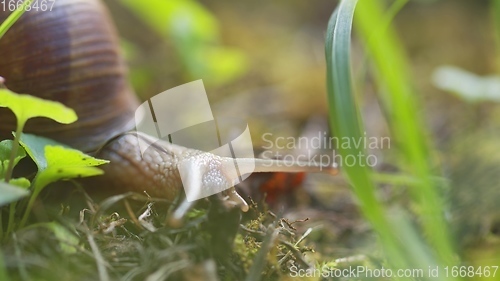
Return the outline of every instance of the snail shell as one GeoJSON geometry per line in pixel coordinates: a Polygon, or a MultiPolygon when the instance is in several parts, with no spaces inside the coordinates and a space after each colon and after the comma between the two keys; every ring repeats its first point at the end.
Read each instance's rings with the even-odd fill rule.
{"type": "MultiPolygon", "coordinates": [[[[79,118],[77,122],[69,125],[62,125],[48,119],[34,118],[27,123],[24,131],[50,138],[87,152],[94,152],[100,147],[97,157],[113,160],[112,164],[103,166],[106,175],[99,178],[98,183],[108,190],[115,188],[122,192],[127,190],[141,191],[147,188],[149,195],[172,199],[180,191],[181,183],[172,164],[171,155],[148,149],[143,159],[138,148],[139,137],[128,134],[115,137],[133,128],[134,112],[139,103],[126,78],[127,70],[118,45],[118,37],[106,9],[99,0],[58,0],[51,11],[28,11],[11,28],[0,41],[0,76],[5,77],[5,86],[16,92],[28,94],[51,100],[58,101],[75,110],[79,118]]],[[[0,138],[9,138],[11,133],[15,128],[15,117],[6,109],[0,109],[0,138]]],[[[3,10],[0,14],[0,22],[6,19],[10,13],[3,10]]]]}
{"type": "MultiPolygon", "coordinates": [[[[62,125],[50,120],[39,118],[29,121],[24,131],[51,138],[88,152],[94,150],[111,137],[117,134],[132,129],[128,122],[133,119],[133,112],[138,107],[138,102],[126,79],[126,66],[120,54],[116,32],[102,3],[96,0],[57,0],[52,11],[28,11],[11,28],[0,41],[0,76],[4,77],[8,88],[18,93],[24,93],[37,96],[45,99],[58,101],[75,110],[79,118],[77,122],[69,125],[62,125]]],[[[0,113],[1,119],[0,130],[2,138],[10,137],[10,133],[15,127],[15,118],[4,109],[0,113]]],[[[0,11],[0,23],[6,19],[10,12],[0,11]]]]}

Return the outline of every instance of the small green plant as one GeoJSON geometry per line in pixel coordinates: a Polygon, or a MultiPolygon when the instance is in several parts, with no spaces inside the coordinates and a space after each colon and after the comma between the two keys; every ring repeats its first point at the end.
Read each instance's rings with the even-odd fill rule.
{"type": "Polygon", "coordinates": [[[17,120],[16,132],[14,134],[14,141],[6,140],[0,143],[0,180],[4,182],[0,187],[0,204],[10,204],[9,211],[9,219],[7,229],[7,234],[13,231],[15,227],[22,228],[26,223],[36,198],[47,185],[55,181],[99,175],[104,172],[94,166],[101,165],[109,161],[94,158],[74,149],[65,146],[52,140],[28,134],[23,134],[23,127],[29,119],[37,117],[45,117],[64,124],[68,124],[76,121],[77,117],[74,111],[57,102],[49,101],[27,95],[19,95],[7,89],[0,89],[0,107],[7,107],[13,112],[17,120]],[[26,154],[30,156],[37,166],[38,170],[32,182],[25,178],[12,178],[13,169],[16,165],[26,154]],[[28,195],[28,189],[31,194],[20,222],[16,224],[16,201],[28,195]]]}

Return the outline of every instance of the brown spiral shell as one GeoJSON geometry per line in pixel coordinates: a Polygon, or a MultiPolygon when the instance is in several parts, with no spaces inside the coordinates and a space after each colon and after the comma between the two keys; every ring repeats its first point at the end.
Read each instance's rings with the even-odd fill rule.
{"type": "MultiPolygon", "coordinates": [[[[85,151],[92,151],[112,136],[130,129],[134,111],[138,104],[137,100],[126,79],[126,68],[120,53],[116,32],[102,3],[97,0],[56,0],[52,11],[27,11],[0,40],[0,76],[4,77],[6,87],[18,93],[30,94],[46,99],[58,101],[75,110],[80,120],[70,125],[62,125],[49,120],[38,118],[29,121],[24,131],[49,137],[85,151]]],[[[1,109],[0,138],[8,137],[15,127],[15,117],[7,109],[1,109]]],[[[11,12],[0,11],[0,21],[4,21],[11,12]]]]}

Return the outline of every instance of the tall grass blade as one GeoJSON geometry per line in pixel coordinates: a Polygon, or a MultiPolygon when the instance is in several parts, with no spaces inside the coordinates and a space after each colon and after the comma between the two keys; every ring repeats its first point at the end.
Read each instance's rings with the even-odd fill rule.
{"type": "MultiPolygon", "coordinates": [[[[379,236],[387,258],[392,267],[407,268],[420,268],[426,270],[431,266],[437,264],[430,250],[419,233],[409,221],[403,210],[397,209],[396,216],[388,216],[384,205],[377,200],[376,189],[372,172],[366,162],[364,147],[346,147],[338,146],[338,152],[343,160],[349,156],[357,156],[362,155],[356,165],[341,165],[341,169],[348,178],[359,201],[361,210],[379,236]]],[[[328,23],[326,42],[327,80],[328,95],[330,110],[330,123],[333,131],[337,137],[358,140],[362,139],[364,130],[353,91],[350,58],[350,47],[352,23],[357,0],[343,0],[328,23]]],[[[411,167],[416,166],[417,181],[412,189],[416,195],[422,221],[432,242],[433,247],[437,246],[436,241],[442,242],[444,246],[436,249],[444,260],[448,260],[452,255],[450,243],[447,239],[447,230],[442,228],[445,224],[440,212],[442,206],[438,203],[440,198],[435,190],[431,180],[430,166],[427,160],[429,150],[422,138],[423,127],[419,124],[415,109],[406,106],[414,106],[409,99],[409,104],[404,104],[405,113],[397,107],[406,102],[406,96],[396,98],[391,95],[385,95],[383,103],[390,111],[389,118],[403,117],[403,120],[388,120],[392,130],[399,141],[401,136],[413,136],[414,141],[401,147],[405,156],[405,163],[410,159],[415,161],[407,165],[411,167]],[[429,203],[421,199],[429,197],[429,203]],[[416,131],[412,131],[412,126],[416,126],[416,131]]],[[[382,16],[377,14],[379,20],[375,26],[389,26],[390,19],[385,18],[385,23],[382,16]]],[[[370,10],[365,8],[363,15],[357,17],[371,17],[370,10]]],[[[404,61],[397,61],[401,67],[400,71],[405,71],[404,61]]],[[[372,4],[375,0],[362,1],[363,6],[372,4]]],[[[393,65],[389,63],[382,67],[390,69],[393,65]]],[[[395,54],[398,59],[400,54],[395,54]]]]}
{"type": "Polygon", "coordinates": [[[408,68],[409,64],[393,30],[384,20],[384,13],[382,9],[381,1],[373,0],[360,2],[355,19],[356,28],[363,39],[367,50],[374,63],[377,81],[380,88],[379,96],[388,121],[391,132],[396,144],[402,155],[400,166],[409,174],[420,180],[417,184],[409,187],[413,199],[414,207],[424,231],[427,239],[441,261],[447,264],[456,264],[455,256],[450,237],[447,224],[444,217],[444,203],[440,195],[440,188],[432,178],[435,174],[432,161],[434,157],[429,144],[428,133],[425,129],[418,114],[419,104],[414,93],[408,68]]]}
{"type": "MultiPolygon", "coordinates": [[[[351,83],[350,44],[353,15],[357,0],[346,0],[341,2],[329,21],[326,38],[327,82],[331,126],[337,137],[359,140],[362,136],[362,126],[354,97],[351,83]]],[[[392,232],[389,222],[385,216],[383,207],[377,200],[370,170],[366,164],[356,163],[356,165],[350,165],[342,166],[342,170],[350,181],[356,195],[359,199],[361,210],[379,234],[387,251],[399,261],[403,258],[396,238],[392,232]]],[[[351,155],[356,155],[365,153],[360,148],[351,146],[346,148],[339,146],[339,153],[343,159],[351,155]]]]}

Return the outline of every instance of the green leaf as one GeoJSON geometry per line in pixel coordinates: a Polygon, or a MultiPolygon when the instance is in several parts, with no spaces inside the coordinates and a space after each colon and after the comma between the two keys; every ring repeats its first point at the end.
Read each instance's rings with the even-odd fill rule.
{"type": "Polygon", "coordinates": [[[66,148],[61,146],[46,146],[45,149],[45,156],[47,160],[48,168],[63,167],[91,167],[98,166],[104,164],[109,163],[109,161],[95,158],[85,154],[80,151],[73,149],[66,148]]]}
{"type": "Polygon", "coordinates": [[[14,202],[24,197],[29,195],[29,193],[27,190],[2,182],[0,182],[0,206],[3,206],[12,202],[14,202]]]}
{"type": "MultiPolygon", "coordinates": [[[[13,145],[13,141],[11,140],[5,140],[0,142],[0,179],[6,178],[5,177],[5,176],[7,169],[12,150],[13,145]]],[[[26,156],[26,154],[24,150],[20,149],[21,150],[17,150],[17,152],[14,158],[14,166],[22,159],[26,156]]]]}
{"type": "Polygon", "coordinates": [[[74,178],[87,177],[103,174],[103,171],[95,167],[110,162],[108,161],[95,158],[51,140],[41,137],[27,134],[23,134],[20,139],[20,143],[25,149],[28,154],[35,162],[39,170],[33,184],[33,194],[30,199],[24,215],[20,223],[20,227],[24,226],[27,220],[36,198],[41,191],[49,184],[61,180],[66,180],[74,178]]]}
{"type": "Polygon", "coordinates": [[[22,134],[20,140],[22,146],[37,165],[39,172],[36,178],[36,184],[40,189],[51,183],[60,180],[93,176],[103,174],[102,170],[94,167],[110,162],[110,161],[98,159],[88,155],[52,140],[42,137],[29,134],[22,134]]]}
{"type": "Polygon", "coordinates": [[[20,143],[27,153],[35,163],[37,166],[39,171],[47,169],[47,161],[45,155],[45,147],[50,145],[53,146],[59,146],[68,147],[60,143],[50,139],[30,134],[23,133],[20,138],[20,143]]]}
{"type": "Polygon", "coordinates": [[[50,183],[55,181],[94,176],[103,174],[102,170],[94,167],[104,164],[109,163],[109,161],[95,158],[85,154],[77,150],[63,147],[64,146],[45,146],[45,156],[47,163],[47,168],[37,174],[37,185],[45,186],[50,183]]]}
{"type": "Polygon", "coordinates": [[[49,118],[63,124],[69,124],[74,122],[78,119],[76,113],[71,109],[58,102],[45,100],[43,99],[28,95],[21,94],[17,94],[7,89],[0,89],[0,107],[6,107],[12,110],[16,117],[19,124],[25,124],[28,119],[36,117],[44,117],[49,118]]]}

